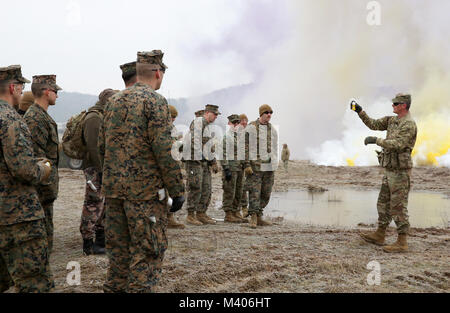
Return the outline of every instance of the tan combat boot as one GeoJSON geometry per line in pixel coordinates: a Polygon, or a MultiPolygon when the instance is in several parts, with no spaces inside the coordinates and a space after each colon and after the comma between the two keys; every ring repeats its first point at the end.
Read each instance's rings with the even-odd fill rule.
{"type": "Polygon", "coordinates": [[[407,234],[399,234],[397,240],[394,244],[384,246],[383,249],[384,251],[389,253],[394,252],[406,252],[408,251],[408,247],[406,237],[407,239],[407,234]]]}
{"type": "Polygon", "coordinates": [[[236,212],[233,212],[234,217],[235,217],[240,220],[241,223],[248,223],[248,220],[247,219],[242,217],[239,211],[234,211],[236,212]]]}
{"type": "Polygon", "coordinates": [[[384,245],[386,229],[378,227],[378,229],[374,232],[361,232],[360,235],[365,241],[378,245],[384,245]]]}
{"type": "Polygon", "coordinates": [[[195,212],[188,212],[188,214],[186,218],[186,223],[190,224],[192,225],[201,226],[204,224],[197,220],[197,219],[195,215],[195,212]]]}
{"type": "Polygon", "coordinates": [[[216,224],[216,221],[205,214],[207,213],[201,212],[197,212],[197,220],[204,224],[216,224]]]}
{"type": "Polygon", "coordinates": [[[226,211],[226,215],[224,221],[224,222],[231,223],[241,223],[241,220],[236,218],[233,213],[234,212],[228,211],[226,211]]]}
{"type": "Polygon", "coordinates": [[[248,207],[247,206],[243,206],[242,209],[242,216],[245,218],[247,218],[249,215],[248,211],[248,207]]]}
{"type": "Polygon", "coordinates": [[[257,218],[258,218],[256,213],[253,213],[251,216],[250,222],[249,223],[249,227],[253,228],[257,228],[257,218]]]}
{"type": "Polygon", "coordinates": [[[257,225],[260,226],[272,226],[272,223],[267,221],[264,221],[262,218],[262,216],[258,216],[257,219],[257,225]]]}
{"type": "Polygon", "coordinates": [[[185,227],[186,226],[180,223],[177,223],[174,217],[174,214],[172,213],[168,213],[167,218],[168,216],[168,228],[173,229],[184,229],[185,227]]]}

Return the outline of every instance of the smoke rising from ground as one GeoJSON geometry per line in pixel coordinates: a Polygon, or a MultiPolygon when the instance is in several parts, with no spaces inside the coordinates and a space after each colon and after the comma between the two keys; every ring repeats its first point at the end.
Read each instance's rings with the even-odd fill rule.
{"type": "Polygon", "coordinates": [[[419,127],[418,141],[414,153],[415,164],[444,165],[448,161],[450,101],[448,72],[450,68],[449,59],[450,45],[447,39],[450,32],[450,23],[447,19],[450,3],[446,1],[423,2],[418,0],[378,1],[381,6],[381,26],[369,26],[366,21],[369,12],[366,7],[368,1],[323,1],[283,1],[287,6],[284,25],[289,25],[290,29],[287,36],[265,49],[253,52],[253,64],[257,63],[262,71],[255,71],[256,88],[242,99],[240,106],[252,121],[257,117],[257,108],[264,103],[270,104],[275,112],[271,122],[280,126],[280,144],[288,143],[294,158],[308,158],[317,163],[332,165],[363,165],[376,164],[375,148],[362,144],[365,137],[374,134],[384,138],[385,133],[372,132],[364,126],[355,113],[349,111],[349,99],[355,97],[372,118],[379,118],[392,114],[391,100],[397,92],[411,93],[413,101],[411,111],[419,127]]]}

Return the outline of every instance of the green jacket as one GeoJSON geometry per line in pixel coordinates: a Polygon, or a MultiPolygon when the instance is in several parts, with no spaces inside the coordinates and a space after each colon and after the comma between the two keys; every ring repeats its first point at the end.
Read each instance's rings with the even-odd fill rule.
{"type": "Polygon", "coordinates": [[[98,171],[102,172],[102,158],[100,155],[98,144],[100,130],[102,126],[103,122],[103,106],[98,103],[89,109],[84,121],[83,130],[83,138],[87,149],[85,157],[83,160],[82,167],[84,169],[91,167],[95,167],[98,171]]]}
{"type": "Polygon", "coordinates": [[[364,123],[371,129],[381,131],[387,130],[386,139],[378,138],[376,144],[383,148],[382,152],[379,156],[380,165],[385,168],[392,169],[411,169],[413,164],[412,163],[411,154],[416,142],[417,132],[417,127],[409,112],[406,116],[400,118],[396,116],[387,116],[380,119],[371,119],[363,110],[359,115],[359,116],[364,123]]]}
{"type": "Polygon", "coordinates": [[[223,158],[220,162],[222,167],[224,170],[227,168],[234,172],[242,171],[245,160],[245,153],[243,156],[242,160],[239,160],[239,148],[244,149],[244,147],[238,147],[238,132],[233,132],[235,131],[228,130],[223,138],[223,158]]]}

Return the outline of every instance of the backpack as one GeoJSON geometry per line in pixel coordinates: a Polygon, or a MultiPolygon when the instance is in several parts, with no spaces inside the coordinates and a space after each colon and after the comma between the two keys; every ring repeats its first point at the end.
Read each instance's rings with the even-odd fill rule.
{"type": "Polygon", "coordinates": [[[86,144],[84,140],[83,135],[84,123],[87,115],[92,112],[98,113],[102,118],[102,114],[97,110],[93,110],[87,111],[85,110],[80,113],[71,117],[68,121],[62,139],[62,147],[65,154],[69,157],[75,159],[84,159],[86,152],[86,144]]]}

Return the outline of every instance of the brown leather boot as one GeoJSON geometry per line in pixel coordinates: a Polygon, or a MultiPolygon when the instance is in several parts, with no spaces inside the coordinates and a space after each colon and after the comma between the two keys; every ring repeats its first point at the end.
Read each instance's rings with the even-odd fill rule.
{"type": "Polygon", "coordinates": [[[197,220],[204,224],[216,224],[216,221],[205,214],[207,213],[201,212],[197,212],[196,216],[197,220]]]}
{"type": "Polygon", "coordinates": [[[233,212],[234,217],[235,217],[240,220],[241,223],[248,223],[248,220],[247,219],[242,217],[239,211],[234,211],[236,212],[233,212]]]}
{"type": "Polygon", "coordinates": [[[197,219],[195,215],[195,212],[188,212],[188,214],[186,218],[186,223],[193,225],[200,226],[201,226],[204,224],[198,220],[197,219]]]}
{"type": "Polygon", "coordinates": [[[248,211],[248,207],[247,206],[243,206],[242,209],[242,216],[245,218],[247,218],[249,215],[248,211]]]}
{"type": "Polygon", "coordinates": [[[233,213],[232,211],[226,211],[226,215],[224,221],[224,222],[231,223],[241,223],[241,219],[236,218],[233,213]]]}
{"type": "Polygon", "coordinates": [[[365,241],[378,245],[384,245],[386,229],[378,227],[376,231],[374,232],[361,232],[360,235],[365,241]]]}
{"type": "Polygon", "coordinates": [[[177,223],[174,217],[174,214],[172,213],[168,213],[167,218],[168,216],[168,228],[173,229],[184,229],[185,227],[186,226],[180,223],[177,223]]]}
{"type": "Polygon", "coordinates": [[[262,216],[257,216],[257,225],[260,226],[271,226],[272,224],[271,222],[265,221],[262,219],[262,216]]]}
{"type": "Polygon", "coordinates": [[[251,218],[249,223],[249,227],[253,228],[257,228],[257,218],[258,218],[256,213],[252,213],[254,214],[251,214],[251,218]]]}
{"type": "Polygon", "coordinates": [[[395,252],[406,252],[408,251],[407,238],[407,234],[399,234],[397,240],[394,244],[390,245],[387,245],[383,247],[383,251],[390,253],[395,252]]]}

